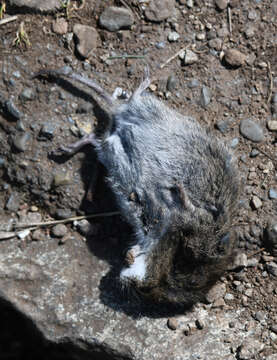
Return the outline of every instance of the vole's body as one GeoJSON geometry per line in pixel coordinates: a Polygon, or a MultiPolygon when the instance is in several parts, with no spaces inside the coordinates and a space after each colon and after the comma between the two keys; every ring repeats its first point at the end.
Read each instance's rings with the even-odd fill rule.
{"type": "Polygon", "coordinates": [[[134,285],[140,294],[156,302],[191,303],[200,299],[204,293],[223,272],[232,258],[235,241],[235,237],[231,225],[233,216],[237,207],[239,188],[239,179],[232,155],[222,143],[208,134],[194,119],[180,114],[166,106],[155,97],[144,92],[150,83],[147,78],[126,102],[120,102],[114,97],[110,96],[95,83],[74,73],[58,71],[52,73],[67,76],[87,84],[103,97],[110,106],[110,125],[103,139],[97,139],[91,134],[88,138],[64,150],[75,151],[83,144],[91,143],[95,147],[99,160],[106,168],[108,175],[108,182],[115,195],[119,209],[134,231],[134,239],[127,252],[128,265],[121,270],[120,280],[124,286],[134,285]]]}

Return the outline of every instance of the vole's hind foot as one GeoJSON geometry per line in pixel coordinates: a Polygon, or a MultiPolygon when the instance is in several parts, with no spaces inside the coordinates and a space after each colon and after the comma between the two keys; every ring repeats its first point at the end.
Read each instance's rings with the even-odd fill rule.
{"type": "Polygon", "coordinates": [[[87,145],[97,146],[97,141],[94,134],[92,133],[90,133],[90,134],[83,137],[83,138],[76,142],[68,145],[62,145],[58,148],[57,153],[62,154],[70,155],[74,155],[76,153],[82,148],[87,145]]]}
{"type": "Polygon", "coordinates": [[[121,99],[123,100],[128,99],[129,96],[128,95],[126,91],[119,87],[117,87],[114,91],[112,95],[112,97],[114,100],[121,99]]]}

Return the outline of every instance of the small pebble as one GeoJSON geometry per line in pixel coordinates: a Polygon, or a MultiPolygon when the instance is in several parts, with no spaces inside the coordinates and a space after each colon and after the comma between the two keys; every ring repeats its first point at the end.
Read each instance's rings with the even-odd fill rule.
{"type": "Polygon", "coordinates": [[[123,29],[130,28],[134,21],[133,15],[131,11],[130,10],[123,7],[119,7],[111,6],[110,7],[106,7],[105,9],[100,16],[99,21],[100,26],[112,32],[119,31],[117,30],[123,29]]]}
{"type": "Polygon", "coordinates": [[[235,49],[229,49],[225,51],[224,58],[227,64],[233,67],[237,67],[242,66],[245,62],[246,60],[246,56],[239,51],[235,49]]]}
{"type": "Polygon", "coordinates": [[[277,131],[277,120],[270,120],[267,122],[267,126],[270,131],[277,131]]]}
{"type": "Polygon", "coordinates": [[[176,42],[180,37],[180,35],[176,32],[170,32],[168,35],[168,41],[172,42],[176,42]]]}
{"type": "Polygon", "coordinates": [[[157,43],[156,42],[155,47],[158,49],[164,49],[166,47],[165,42],[162,41],[157,43]]]}
{"type": "Polygon", "coordinates": [[[200,101],[201,106],[204,108],[209,105],[209,104],[211,101],[211,92],[209,88],[205,86],[203,86],[201,90],[201,94],[200,101]]]}
{"type": "Polygon", "coordinates": [[[8,211],[14,212],[18,211],[20,205],[20,201],[19,194],[14,192],[9,197],[5,207],[8,211]]]}
{"type": "Polygon", "coordinates": [[[262,322],[266,320],[267,316],[265,312],[261,311],[257,311],[254,316],[254,317],[257,321],[262,322]]]}
{"type": "Polygon", "coordinates": [[[66,226],[63,224],[58,224],[54,226],[51,230],[51,234],[55,237],[61,238],[66,235],[68,230],[66,226]]]}
{"type": "Polygon", "coordinates": [[[224,308],[226,304],[223,298],[220,298],[216,300],[213,302],[212,308],[224,308]]]}
{"type": "Polygon", "coordinates": [[[230,143],[230,147],[233,149],[236,148],[239,143],[239,139],[237,138],[233,138],[235,139],[232,139],[230,143]]]}
{"type": "Polygon", "coordinates": [[[231,8],[234,8],[238,6],[241,0],[229,0],[229,4],[231,8]]]}
{"type": "Polygon", "coordinates": [[[200,33],[196,35],[196,39],[200,41],[206,40],[205,39],[206,37],[205,33],[200,33]]]}
{"type": "Polygon", "coordinates": [[[158,0],[151,0],[147,7],[145,11],[145,16],[147,20],[155,22],[160,22],[170,17],[173,13],[175,6],[175,0],[162,0],[164,1],[158,0]]]}
{"type": "Polygon", "coordinates": [[[170,75],[167,80],[167,90],[171,92],[172,92],[176,89],[178,81],[175,75],[170,75]]]}
{"type": "Polygon", "coordinates": [[[275,199],[273,200],[277,199],[277,191],[275,189],[271,188],[269,190],[269,198],[271,199],[275,199]]]}
{"type": "Polygon", "coordinates": [[[254,142],[261,142],[265,139],[264,138],[263,130],[259,124],[251,119],[243,119],[240,123],[240,133],[246,138],[254,142]]]}
{"type": "Polygon", "coordinates": [[[50,122],[44,123],[40,131],[38,140],[52,140],[54,136],[54,133],[56,129],[56,127],[53,123],[50,122]]]}
{"type": "Polygon", "coordinates": [[[20,131],[21,131],[21,132],[26,130],[24,122],[21,120],[17,120],[16,125],[16,129],[20,131]]]}
{"type": "Polygon", "coordinates": [[[187,0],[186,3],[187,7],[189,8],[193,8],[194,4],[193,0],[187,0]]]}
{"type": "Polygon", "coordinates": [[[216,49],[214,50],[220,51],[222,46],[222,40],[218,38],[213,38],[215,39],[212,39],[208,41],[208,46],[212,49],[216,49]]]}
{"type": "Polygon", "coordinates": [[[197,54],[190,50],[186,50],[185,52],[184,59],[183,63],[186,65],[190,65],[197,62],[198,60],[199,59],[197,54]]]}
{"type": "Polygon", "coordinates": [[[91,228],[91,225],[89,221],[85,219],[77,221],[76,226],[78,230],[82,235],[86,235],[90,232],[91,228]]]}
{"type": "Polygon", "coordinates": [[[21,76],[20,71],[17,70],[12,73],[12,74],[15,78],[19,79],[21,76]]]}
{"type": "Polygon", "coordinates": [[[210,289],[206,295],[206,299],[208,303],[212,303],[217,300],[225,296],[226,290],[226,285],[223,283],[218,283],[210,289]]]}
{"type": "Polygon", "coordinates": [[[176,330],[178,327],[178,322],[176,318],[168,318],[167,324],[168,328],[172,330],[176,330]]]}
{"type": "Polygon", "coordinates": [[[72,217],[73,215],[70,209],[62,209],[58,208],[57,210],[56,208],[55,217],[58,219],[66,219],[72,217]]]}
{"type": "Polygon", "coordinates": [[[255,267],[259,264],[259,260],[255,258],[250,258],[249,260],[248,258],[247,267],[255,267]]]}
{"type": "Polygon", "coordinates": [[[56,186],[56,187],[70,184],[72,181],[71,177],[69,172],[59,172],[55,174],[54,179],[54,186],[56,186]]]}
{"type": "Polygon", "coordinates": [[[228,0],[215,0],[215,3],[217,7],[219,10],[223,10],[227,8],[228,4],[228,0]]]}
{"type": "Polygon", "coordinates": [[[246,289],[244,293],[244,295],[250,298],[251,296],[252,298],[253,293],[253,289],[249,289],[251,288],[247,289],[246,289]]]}
{"type": "Polygon", "coordinates": [[[265,265],[268,272],[274,276],[277,276],[277,264],[273,262],[269,262],[271,263],[268,263],[265,265]]]}
{"type": "Polygon", "coordinates": [[[68,23],[65,18],[61,17],[59,17],[54,21],[52,23],[52,28],[53,32],[57,34],[62,35],[66,34],[68,30],[68,23]]]}
{"type": "Polygon", "coordinates": [[[251,200],[251,205],[254,209],[258,209],[262,207],[263,204],[260,198],[256,196],[253,196],[251,200]]]}
{"type": "Polygon", "coordinates": [[[250,157],[253,158],[257,157],[260,153],[257,149],[256,150],[255,148],[251,150],[250,157]]]}
{"type": "Polygon", "coordinates": [[[11,99],[10,99],[5,102],[5,107],[4,105],[5,110],[8,114],[8,115],[17,120],[20,120],[22,116],[22,114],[17,108],[14,103],[11,99]]]}
{"type": "Polygon", "coordinates": [[[22,240],[23,240],[28,236],[29,236],[31,232],[29,229],[25,229],[17,233],[17,237],[22,240]]]}
{"type": "Polygon", "coordinates": [[[187,83],[187,87],[191,89],[196,88],[200,86],[200,82],[196,79],[193,79],[187,83]]]}
{"type": "Polygon", "coordinates": [[[26,151],[31,141],[31,134],[28,132],[24,132],[26,133],[16,135],[14,138],[12,143],[15,150],[19,152],[23,152],[26,151]]]}
{"type": "Polygon", "coordinates": [[[30,101],[34,99],[35,99],[35,93],[34,89],[30,88],[26,88],[20,93],[19,98],[23,101],[30,101]]]}
{"type": "Polygon", "coordinates": [[[249,39],[254,37],[255,35],[255,28],[251,26],[249,26],[245,31],[244,33],[246,38],[249,39]]]}
{"type": "Polygon", "coordinates": [[[244,253],[238,253],[235,258],[233,263],[232,270],[235,270],[245,268],[247,265],[247,255],[244,253]]]}
{"type": "Polygon", "coordinates": [[[230,293],[227,293],[224,297],[225,302],[226,300],[229,301],[234,300],[234,295],[230,293]]]}
{"type": "Polygon", "coordinates": [[[256,20],[258,16],[257,12],[254,10],[249,10],[248,15],[248,19],[251,20],[256,20]]]}
{"type": "Polygon", "coordinates": [[[39,229],[35,230],[32,234],[32,240],[35,241],[43,241],[47,238],[46,237],[44,233],[41,229],[39,229]]]}
{"type": "Polygon", "coordinates": [[[82,57],[85,58],[89,57],[93,51],[97,46],[100,40],[100,38],[97,31],[94,27],[80,24],[75,24],[73,28],[73,32],[76,37],[77,41],[77,50],[82,57]]]}

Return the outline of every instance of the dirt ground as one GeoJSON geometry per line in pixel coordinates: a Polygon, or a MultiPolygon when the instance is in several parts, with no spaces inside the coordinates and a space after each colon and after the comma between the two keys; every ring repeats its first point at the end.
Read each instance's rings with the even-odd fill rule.
{"type": "MultiPolygon", "coordinates": [[[[155,22],[145,19],[143,8],[148,2],[136,1],[92,1],[84,1],[81,9],[72,8],[81,6],[79,1],[72,1],[69,8],[52,14],[25,12],[7,3],[6,14],[18,16],[17,20],[0,26],[0,109],[0,211],[2,223],[21,216],[33,206],[37,207],[44,220],[61,217],[61,212],[69,216],[94,211],[113,211],[114,207],[109,194],[102,189],[92,193],[88,190],[97,170],[95,156],[90,149],[71,158],[58,159],[50,153],[60,145],[72,142],[92,128],[101,131],[101,127],[92,113],[90,92],[85,87],[63,80],[31,79],[33,74],[43,68],[58,68],[69,64],[77,71],[95,79],[111,92],[118,86],[130,92],[134,89],[142,77],[145,64],[149,65],[153,79],[150,90],[172,107],[184,114],[193,116],[216,136],[232,146],[237,157],[244,185],[241,196],[241,205],[238,222],[239,248],[248,255],[248,260],[255,258],[257,262],[239,272],[231,272],[226,275],[227,292],[233,295],[224,305],[231,308],[244,307],[241,321],[253,318],[260,312],[266,313],[266,328],[270,329],[277,325],[277,277],[267,271],[268,262],[276,262],[277,258],[266,248],[265,233],[269,220],[277,219],[277,197],[269,196],[270,191],[277,190],[276,130],[271,130],[270,121],[277,121],[277,2],[270,0],[231,1],[228,8],[221,10],[212,1],[196,0],[175,2],[172,14],[167,20],[155,22]],[[133,14],[134,22],[130,29],[109,32],[99,26],[99,18],[104,9],[111,5],[123,6],[133,14]],[[94,27],[99,35],[97,46],[86,60],[76,51],[76,38],[68,36],[76,23],[94,27]],[[243,119],[252,119],[264,133],[262,141],[253,141],[240,134],[240,124],[243,119]],[[232,47],[240,52],[241,65],[233,67],[224,60],[224,53],[232,47]],[[186,64],[177,56],[163,65],[183,48],[191,49],[198,58],[191,64],[186,64]],[[64,36],[53,32],[51,23],[62,16],[68,23],[68,31],[64,36]],[[15,40],[22,20],[28,40],[15,40]],[[180,35],[177,41],[168,41],[168,35],[175,32],[180,35]],[[13,111],[6,105],[8,100],[12,101],[13,111]],[[207,91],[207,99],[203,93],[203,86],[207,91]]],[[[264,357],[277,352],[277,341],[274,337],[265,339],[264,357]]],[[[98,237],[105,236],[105,220],[99,220],[94,230],[98,237]]],[[[109,235],[111,239],[119,236],[116,221],[108,220],[112,230],[109,235]]],[[[32,238],[28,238],[21,247],[27,247],[32,238]]]]}

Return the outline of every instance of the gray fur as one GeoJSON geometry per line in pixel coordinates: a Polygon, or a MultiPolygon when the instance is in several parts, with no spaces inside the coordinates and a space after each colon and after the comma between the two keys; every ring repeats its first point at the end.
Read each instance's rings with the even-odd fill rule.
{"type": "MultiPolygon", "coordinates": [[[[135,285],[137,290],[143,297],[157,302],[190,303],[201,299],[203,294],[222,273],[233,256],[236,239],[232,225],[233,217],[236,211],[240,185],[238,173],[233,155],[224,144],[207,133],[193,118],[182,115],[168,107],[154,96],[143,91],[150,85],[150,79],[145,79],[128,101],[120,102],[108,94],[92,81],[74,73],[59,70],[46,73],[68,76],[91,87],[111,106],[110,115],[110,123],[103,139],[96,139],[93,134],[83,140],[83,145],[89,142],[95,147],[99,160],[107,169],[109,185],[115,195],[119,209],[134,231],[134,241],[127,252],[130,270],[137,260],[138,266],[145,261],[145,276],[130,276],[128,268],[123,269],[120,279],[124,286],[135,285]]],[[[77,146],[73,145],[63,150],[76,151],[82,146],[82,140],[77,146]]]]}

